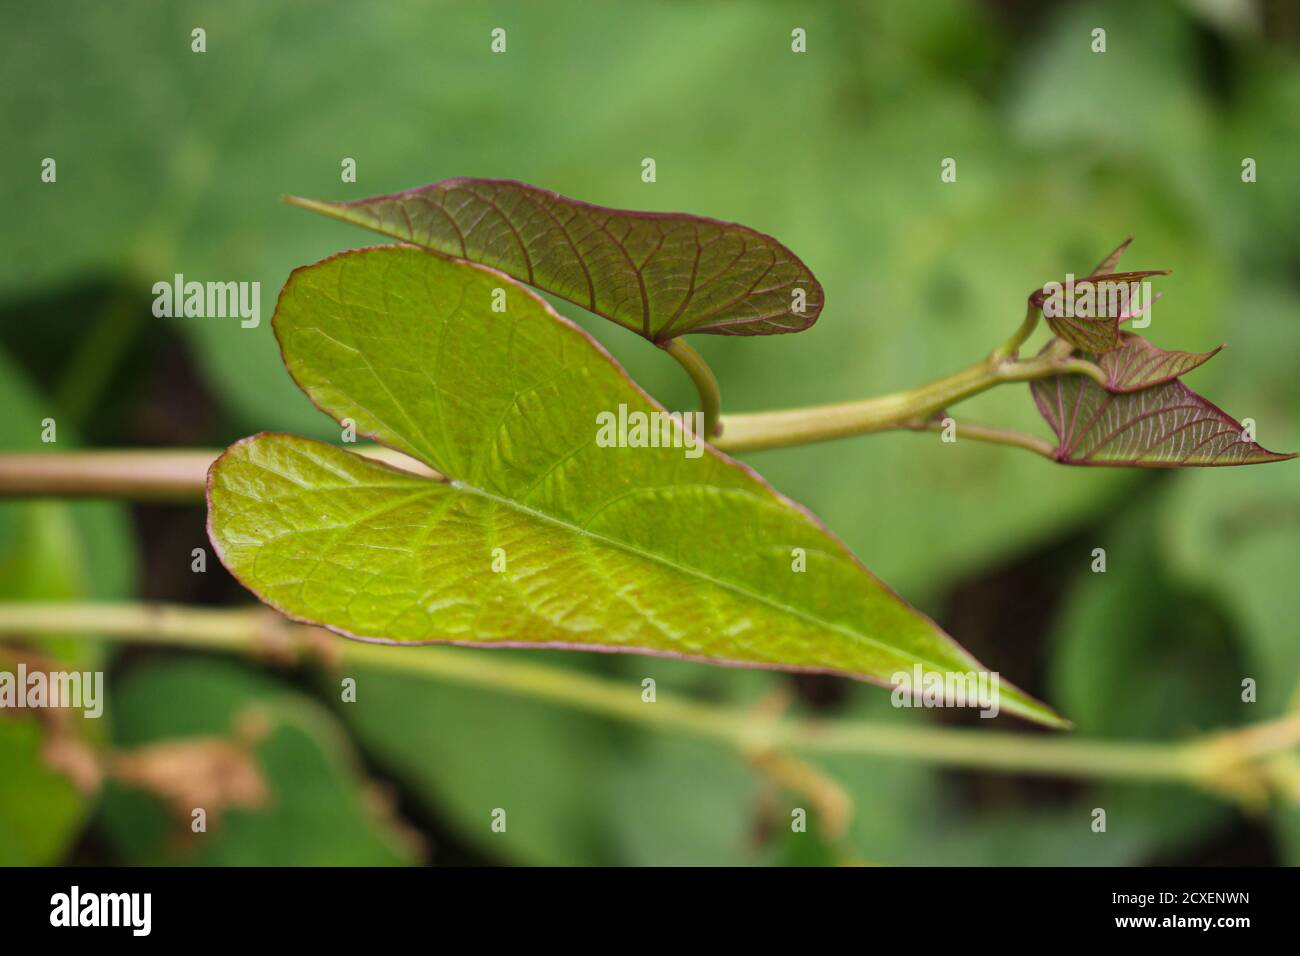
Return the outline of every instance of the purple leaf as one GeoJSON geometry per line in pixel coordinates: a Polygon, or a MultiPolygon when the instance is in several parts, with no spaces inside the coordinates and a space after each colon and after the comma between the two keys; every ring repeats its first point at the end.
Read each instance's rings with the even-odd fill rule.
{"type": "Polygon", "coordinates": [[[759,335],[801,331],[814,324],[823,306],[823,289],[802,261],[777,240],[744,226],[688,214],[640,212],[599,207],[516,181],[457,178],[392,195],[347,202],[331,202],[288,197],[292,203],[446,255],[485,264],[660,342],[690,332],[735,335],[759,335]]]}
{"type": "Polygon", "coordinates": [[[1161,350],[1136,333],[1124,332],[1121,336],[1121,347],[1097,356],[1085,356],[1095,362],[1107,374],[1107,389],[1113,392],[1134,392],[1176,379],[1205,363],[1222,349],[1222,345],[1208,352],[1200,353],[1161,350]]]}
{"type": "Polygon", "coordinates": [[[1089,278],[1112,273],[1117,267],[1121,257],[1132,241],[1133,237],[1129,236],[1101,261],[1089,274],[1089,278]]]}
{"type": "MultiPolygon", "coordinates": [[[[1148,309],[1150,302],[1137,286],[1149,277],[1168,274],[1168,269],[1130,272],[1095,274],[1073,282],[1051,284],[1030,294],[1029,300],[1034,306],[1043,310],[1043,315],[1053,332],[1079,349],[1095,353],[1104,353],[1120,347],[1120,323],[1148,309]]],[[[1103,261],[1103,266],[1124,250],[1123,245],[1103,261]]]]}
{"type": "Polygon", "coordinates": [[[1137,392],[1111,393],[1087,376],[1072,374],[1031,381],[1031,390],[1038,408],[1059,439],[1054,458],[1063,463],[1082,465],[1166,467],[1242,465],[1284,460],[1297,456],[1270,452],[1246,438],[1243,425],[1175,379],[1137,392]]]}

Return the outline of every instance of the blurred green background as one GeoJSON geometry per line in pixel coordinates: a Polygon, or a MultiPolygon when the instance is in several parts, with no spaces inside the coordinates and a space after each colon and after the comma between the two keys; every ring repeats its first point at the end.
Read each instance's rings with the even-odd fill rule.
{"type": "MultiPolygon", "coordinates": [[[[1236,416],[1253,418],[1266,448],[1300,450],[1297,157],[1300,153],[1300,10],[1288,2],[577,3],[235,3],[1,4],[0,448],[40,448],[40,419],[58,419],[60,445],[218,447],[261,429],[338,438],[283,371],[269,326],[275,294],[291,269],[375,237],[279,204],[281,193],[357,199],[460,175],[517,178],[603,205],[702,213],[772,232],[815,269],[828,300],[819,324],[799,336],[694,339],[718,373],[730,412],[847,399],[919,384],[977,360],[1013,330],[1032,287],[1090,265],[1132,233],[1126,268],[1172,268],[1148,335],[1164,348],[1228,348],[1189,383],[1236,416]],[[188,278],[262,282],[262,324],[152,317],[150,286],[180,271],[188,278]],[[57,159],[58,183],[40,183],[42,158],[57,159]],[[489,52],[494,27],[507,29],[507,54],[489,52]],[[207,30],[207,53],[190,52],[192,28],[207,30]],[[807,53],[790,52],[792,28],[807,30],[807,53]],[[957,159],[957,182],[939,181],[943,158],[957,159]],[[356,159],[358,182],[339,181],[343,158],[356,159]],[[641,182],[642,158],[657,160],[657,183],[641,182]],[[1258,182],[1241,182],[1243,158],[1257,161],[1258,182]],[[1095,27],[1107,30],[1107,52],[1090,52],[1095,27]]],[[[691,864],[861,861],[886,864],[1300,863],[1300,811],[1252,811],[1180,787],[1066,783],[859,758],[818,761],[854,798],[853,824],[844,840],[787,836],[790,807],[805,804],[724,748],[508,696],[421,679],[363,672],[357,703],[338,703],[337,676],[203,654],[69,640],[36,646],[70,665],[108,667],[108,715],[62,727],[0,713],[0,862],[691,864]],[[260,810],[231,810],[197,842],[147,787],[79,785],[49,759],[51,734],[108,754],[195,735],[226,735],[252,712],[265,725],[254,752],[271,797],[260,810]],[[511,808],[508,833],[490,831],[492,808],[511,808]],[[1108,833],[1091,833],[1090,810],[1108,808],[1108,833]]],[[[1064,468],[1009,449],[941,444],[934,435],[888,434],[750,456],[763,475],[821,516],[872,569],[990,666],[1074,719],[1082,736],[1168,740],[1282,714],[1300,685],[1300,633],[1295,612],[1300,483],[1293,465],[1159,473],[1064,468]],[[1258,680],[1259,702],[1241,703],[1242,678],[1258,680]],[[1107,574],[1089,572],[1095,547],[1107,549],[1107,574]]],[[[0,597],[247,602],[219,566],[191,573],[191,549],[207,545],[202,507],[42,502],[0,504],[0,597]]],[[[787,684],[800,710],[828,716],[980,725],[963,717],[892,711],[886,693],[840,681],[541,651],[525,657],[744,707],[787,684]]],[[[564,303],[664,403],[685,408],[693,397],[681,370],[643,340],[564,303]]],[[[971,417],[1046,433],[1024,387],[1007,387],[968,403],[971,417]]]]}

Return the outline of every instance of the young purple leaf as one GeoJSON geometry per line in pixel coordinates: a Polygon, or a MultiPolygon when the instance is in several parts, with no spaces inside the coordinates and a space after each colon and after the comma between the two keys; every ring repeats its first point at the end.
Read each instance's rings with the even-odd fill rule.
{"type": "MultiPolygon", "coordinates": [[[[1150,303],[1142,293],[1140,283],[1153,276],[1169,274],[1167,269],[1116,273],[1094,274],[1079,280],[1065,283],[1050,283],[1030,294],[1029,301],[1043,312],[1044,317],[1054,333],[1077,348],[1094,353],[1108,352],[1121,346],[1120,327],[1122,322],[1146,310],[1150,303]]],[[[1123,245],[1100,264],[1105,265],[1120,254],[1125,249],[1123,245]]]]}
{"type": "Polygon", "coordinates": [[[658,342],[691,332],[733,335],[760,335],[802,331],[815,323],[825,300],[822,288],[804,263],[776,239],[744,226],[688,214],[641,212],[600,207],[517,181],[456,178],[392,195],[347,202],[331,202],[289,197],[289,202],[419,246],[426,250],[495,267],[514,278],[576,304],[658,342]]]}
{"type": "Polygon", "coordinates": [[[1089,278],[1114,273],[1121,257],[1133,240],[1133,236],[1129,236],[1101,261],[1089,274],[1089,278]]]}
{"type": "Polygon", "coordinates": [[[1208,352],[1200,353],[1161,350],[1136,333],[1122,332],[1120,347],[1097,356],[1087,356],[1106,372],[1108,390],[1114,392],[1134,392],[1176,379],[1205,363],[1222,349],[1222,345],[1208,352]]]}
{"type": "Polygon", "coordinates": [[[1036,405],[1059,439],[1055,457],[1061,463],[1083,465],[1157,467],[1218,466],[1264,463],[1297,457],[1268,451],[1247,438],[1246,427],[1175,379],[1135,392],[1111,393],[1087,376],[1074,374],[1031,381],[1030,386],[1036,405]]]}

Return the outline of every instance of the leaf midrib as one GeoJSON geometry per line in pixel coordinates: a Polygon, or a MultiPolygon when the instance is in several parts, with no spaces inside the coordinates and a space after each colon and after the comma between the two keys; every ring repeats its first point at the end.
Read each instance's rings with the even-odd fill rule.
{"type": "MultiPolygon", "coordinates": [[[[662,555],[639,548],[629,543],[585,528],[508,498],[456,479],[443,482],[412,475],[414,481],[429,484],[427,488],[421,489],[406,497],[402,503],[406,504],[450,489],[477,496],[503,506],[513,511],[556,526],[578,537],[590,539],[658,564],[676,573],[702,581],[823,629],[878,648],[894,656],[919,662],[935,671],[942,672],[948,668],[918,653],[886,643],[868,635],[825,620],[799,608],[788,605],[729,581],[717,578],[699,569],[675,563],[662,555]]],[[[347,487],[367,487],[392,488],[392,485],[376,485],[367,481],[347,487]]],[[[368,465],[374,463],[363,456],[355,455],[368,465]]],[[[357,527],[358,521],[351,521],[351,527],[357,527]]],[[[360,520],[366,520],[370,515],[363,515],[360,520]]],[[[846,671],[854,675],[862,672],[846,671]]]]}
{"type": "Polygon", "coordinates": [[[510,499],[455,479],[449,482],[453,489],[476,495],[504,506],[512,510],[554,525],[580,537],[588,538],[656,563],[678,573],[703,581],[824,629],[879,648],[892,655],[917,661],[939,672],[946,670],[945,666],[913,652],[881,641],[868,635],[822,619],[798,608],[787,605],[734,583],[717,578],[701,570],[675,563],[661,555],[638,548],[626,542],[592,531],[510,499]]]}

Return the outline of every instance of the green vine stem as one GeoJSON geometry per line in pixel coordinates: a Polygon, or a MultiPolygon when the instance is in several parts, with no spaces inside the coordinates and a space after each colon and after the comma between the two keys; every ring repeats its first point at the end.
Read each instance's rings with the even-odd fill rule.
{"type": "MultiPolygon", "coordinates": [[[[1055,461],[1055,450],[1052,444],[1033,435],[1015,430],[964,421],[960,421],[957,426],[957,437],[1024,449],[1051,460],[1055,461]]],[[[918,431],[942,431],[945,427],[943,422],[938,416],[943,413],[936,413],[936,417],[907,426],[918,431]]]]}
{"type": "Polygon", "coordinates": [[[699,395],[704,418],[704,438],[710,439],[717,435],[721,413],[721,401],[719,384],[713,372],[699,352],[690,345],[680,336],[669,340],[661,346],[670,355],[685,369],[695,385],[699,395]]]}
{"type": "MultiPolygon", "coordinates": [[[[206,489],[207,471],[220,452],[200,449],[170,450],[100,450],[61,452],[0,453],[0,497],[105,497],[157,502],[192,501],[203,498],[206,489]]],[[[436,472],[416,460],[388,448],[375,445],[358,445],[353,449],[359,453],[418,474],[436,476],[436,472]]]]}
{"type": "MultiPolygon", "coordinates": [[[[1057,339],[1046,351],[1030,360],[998,359],[995,354],[968,368],[919,388],[857,401],[761,413],[721,416],[718,383],[701,356],[678,338],[663,347],[686,368],[700,392],[707,429],[714,446],[728,454],[782,447],[886,430],[923,430],[931,428],[930,419],[941,409],[1000,384],[1074,373],[1085,374],[1104,382],[1104,373],[1093,363],[1070,357],[1068,344],[1057,339]]],[[[103,450],[63,452],[0,453],[0,497],[27,496],[54,497],[116,497],[147,501],[191,500],[204,495],[207,469],[219,453],[211,450],[103,450]]],[[[1028,435],[986,426],[962,425],[958,433],[964,438],[1024,448],[1038,454],[1051,453],[1047,443],[1028,435]]],[[[434,474],[428,467],[388,448],[359,444],[354,451],[417,473],[434,474]]]]}
{"type": "MultiPolygon", "coordinates": [[[[1057,339],[1039,356],[1024,361],[1002,357],[1004,346],[979,363],[918,388],[863,400],[762,413],[723,416],[720,436],[712,443],[721,450],[734,453],[792,446],[867,433],[911,427],[918,421],[926,421],[938,410],[1004,383],[1022,382],[1065,374],[1085,374],[1104,385],[1105,373],[1093,363],[1070,357],[1070,344],[1057,339]]],[[[979,439],[977,433],[967,436],[979,439]]]]}
{"type": "Polygon", "coordinates": [[[1009,360],[1014,360],[1018,357],[1019,349],[1032,334],[1037,327],[1042,312],[1031,299],[1028,304],[1026,314],[1021,324],[1009,339],[991,353],[989,361],[995,363],[999,363],[1009,360]]]}
{"type": "Polygon", "coordinates": [[[83,635],[202,650],[252,654],[299,662],[317,659],[336,669],[362,667],[412,674],[550,702],[607,718],[686,733],[724,743],[752,761],[776,752],[843,754],[916,761],[935,765],[1065,778],[1158,781],[1196,786],[1254,803],[1272,791],[1300,803],[1300,785],[1292,772],[1300,739],[1300,712],[1250,726],[1173,743],[1104,741],[1034,734],[792,717],[767,709],[721,707],[659,692],[655,703],[642,702],[640,685],[478,651],[443,647],[398,648],[346,640],[314,627],[294,624],[266,608],[208,609],[171,605],[133,604],[10,603],[0,606],[0,636],[23,638],[36,634],[83,635]]]}

